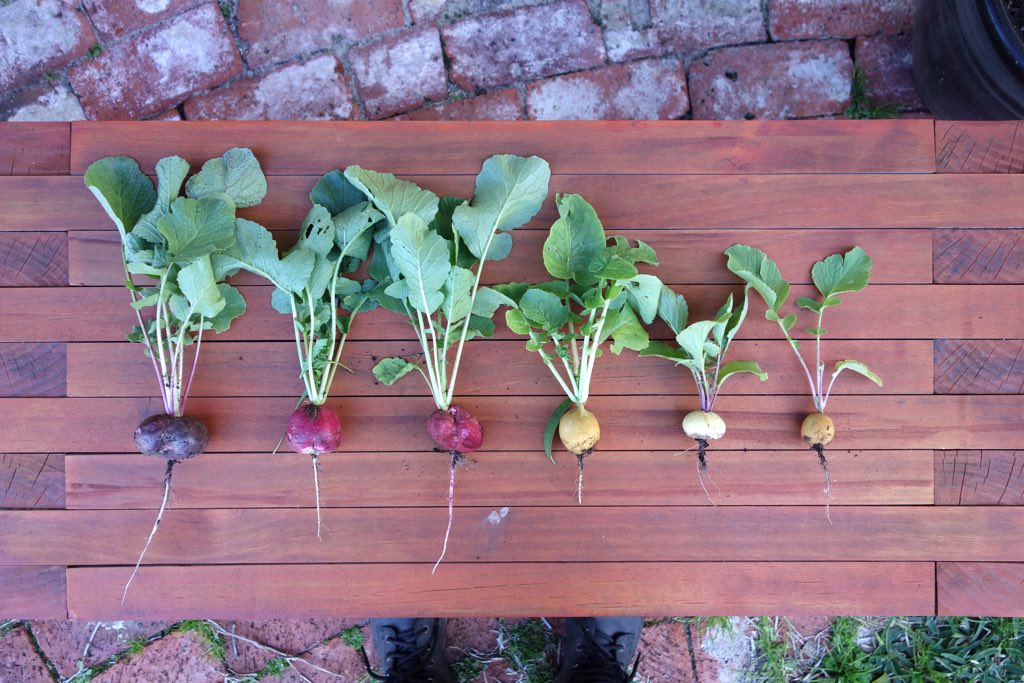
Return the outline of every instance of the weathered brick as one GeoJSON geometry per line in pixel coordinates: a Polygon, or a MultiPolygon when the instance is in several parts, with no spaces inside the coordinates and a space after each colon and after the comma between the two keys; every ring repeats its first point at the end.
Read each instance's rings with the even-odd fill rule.
{"type": "Polygon", "coordinates": [[[356,41],[405,25],[401,0],[307,0],[298,6],[294,3],[277,0],[244,0],[238,4],[238,30],[240,38],[250,44],[245,56],[248,64],[254,68],[273,62],[287,60],[300,53],[331,46],[335,38],[356,41]]]}
{"type": "Polygon", "coordinates": [[[530,84],[527,91],[527,107],[530,119],[675,119],[685,115],[689,107],[685,70],[682,63],[674,59],[652,59],[621,65],[614,65],[590,71],[566,75],[530,84]]]}
{"type": "Polygon", "coordinates": [[[9,3],[0,3],[0,92],[22,86],[50,69],[84,55],[96,40],[84,14],[76,10],[73,0],[16,0],[9,3]]]}
{"type": "Polygon", "coordinates": [[[820,116],[841,111],[849,104],[852,75],[852,63],[846,43],[834,40],[735,47],[713,51],[690,67],[689,91],[695,119],[778,118],[798,118],[820,116]]]}
{"type": "Polygon", "coordinates": [[[914,0],[771,0],[769,7],[769,23],[772,36],[779,40],[835,37],[848,38],[879,33],[893,34],[912,31],[913,26],[914,0]]]}
{"type": "Polygon", "coordinates": [[[237,80],[228,86],[188,100],[184,106],[187,119],[279,120],[290,119],[323,120],[352,118],[355,111],[350,90],[345,80],[340,64],[334,55],[321,55],[304,63],[289,65],[254,78],[237,80]]]}
{"type": "Polygon", "coordinates": [[[469,92],[601,65],[606,57],[600,31],[591,19],[587,6],[582,0],[571,0],[499,13],[470,17],[443,29],[442,34],[449,60],[452,80],[469,92]]]}
{"type": "Polygon", "coordinates": [[[656,31],[652,27],[650,7],[648,2],[637,3],[630,0],[603,0],[600,4],[602,29],[608,58],[616,62],[654,55],[663,49],[656,31]]]}
{"type": "Polygon", "coordinates": [[[678,52],[692,52],[718,46],[767,40],[760,0],[701,0],[682,2],[675,0],[651,0],[650,4],[652,24],[662,44],[678,52]]]}
{"type": "Polygon", "coordinates": [[[856,64],[863,70],[868,82],[867,93],[870,98],[910,108],[923,108],[915,86],[912,64],[912,38],[908,36],[863,36],[857,38],[854,50],[856,64]]]}
{"type": "Polygon", "coordinates": [[[215,660],[207,651],[206,645],[194,634],[174,632],[147,646],[142,652],[121,660],[92,680],[98,683],[124,683],[130,681],[187,681],[191,683],[222,683],[226,678],[223,664],[215,660]]]}
{"type": "Polygon", "coordinates": [[[440,20],[450,22],[471,15],[542,3],[547,0],[409,0],[409,6],[413,21],[417,23],[440,20]]]}
{"type": "Polygon", "coordinates": [[[168,121],[181,121],[182,117],[177,108],[172,108],[147,120],[168,121]]]}
{"type": "Polygon", "coordinates": [[[506,89],[479,96],[447,101],[394,117],[397,120],[451,120],[456,121],[479,120],[519,120],[523,118],[519,94],[515,89],[506,89]]]}
{"type": "Polygon", "coordinates": [[[72,87],[79,96],[88,117],[98,119],[134,119],[162,112],[191,93],[212,87],[240,73],[242,66],[223,17],[214,3],[187,12],[166,23],[108,49],[96,59],[87,61],[69,71],[72,87]]]}
{"type": "Polygon", "coordinates": [[[77,662],[82,659],[84,666],[92,666],[119,652],[128,648],[132,640],[139,638],[147,638],[170,626],[172,622],[130,622],[122,621],[97,623],[93,621],[53,621],[34,621],[32,627],[41,649],[64,678],[71,678],[77,670],[77,662]],[[83,651],[89,642],[88,655],[83,659],[83,651]]]}
{"type": "Polygon", "coordinates": [[[21,627],[9,632],[0,639],[0,681],[15,683],[52,683],[53,679],[39,656],[35,651],[27,634],[21,627]]]}
{"type": "MultiPolygon", "coordinates": [[[[273,655],[266,650],[256,647],[240,638],[249,638],[287,653],[306,652],[323,641],[358,623],[358,620],[304,619],[299,620],[283,619],[260,621],[245,621],[231,622],[230,629],[239,636],[225,651],[226,664],[236,673],[252,673],[262,670],[273,655]]],[[[313,675],[312,671],[299,664],[299,668],[305,675],[313,675]]],[[[301,680],[296,676],[283,679],[288,681],[301,680]]],[[[322,680],[315,676],[314,680],[322,680]]]]}
{"type": "Polygon", "coordinates": [[[195,6],[202,0],[85,0],[83,5],[101,39],[107,41],[154,23],[167,17],[195,6]]]}
{"type": "Polygon", "coordinates": [[[368,118],[384,118],[421,105],[425,102],[446,99],[448,91],[439,35],[436,28],[429,27],[394,35],[375,43],[351,49],[348,58],[368,118]]]}
{"type": "Polygon", "coordinates": [[[56,81],[27,89],[0,101],[0,120],[19,121],[66,121],[81,120],[85,118],[84,112],[77,98],[63,82],[56,81]]]}

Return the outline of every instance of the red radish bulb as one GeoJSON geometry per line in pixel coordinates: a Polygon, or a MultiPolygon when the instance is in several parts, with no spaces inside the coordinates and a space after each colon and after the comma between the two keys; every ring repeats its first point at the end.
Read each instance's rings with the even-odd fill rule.
{"type": "Polygon", "coordinates": [[[286,442],[292,451],[309,455],[320,455],[332,452],[339,446],[342,434],[340,419],[336,412],[326,406],[309,403],[303,403],[291,416],[288,422],[286,434],[286,442]]]}
{"type": "Polygon", "coordinates": [[[428,432],[437,445],[445,450],[462,454],[470,453],[481,447],[483,438],[482,427],[479,421],[466,409],[458,405],[452,405],[447,410],[441,409],[436,410],[428,417],[428,432]]]}

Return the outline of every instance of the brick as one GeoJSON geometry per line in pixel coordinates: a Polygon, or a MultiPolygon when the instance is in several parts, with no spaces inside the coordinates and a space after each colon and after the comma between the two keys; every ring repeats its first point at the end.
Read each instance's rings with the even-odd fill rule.
{"type": "Polygon", "coordinates": [[[523,117],[519,94],[515,89],[507,89],[479,96],[447,101],[394,117],[398,120],[449,120],[456,121],[479,120],[521,120],[523,117]]]}
{"type": "Polygon", "coordinates": [[[912,64],[912,38],[908,36],[862,36],[857,38],[854,50],[855,62],[864,72],[867,79],[867,93],[870,98],[899,105],[903,107],[919,109],[923,108],[915,86],[912,64]]]}
{"type": "Polygon", "coordinates": [[[254,78],[242,79],[208,94],[191,98],[184,104],[187,119],[276,120],[302,119],[309,120],[351,119],[355,111],[350,90],[345,80],[340,63],[333,55],[321,55],[303,63],[290,65],[254,78]]]}
{"type": "Polygon", "coordinates": [[[0,683],[52,683],[53,679],[41,659],[35,651],[25,630],[21,628],[16,628],[0,638],[0,683]]]}
{"type": "Polygon", "coordinates": [[[299,10],[294,3],[277,0],[245,0],[238,3],[238,30],[240,38],[249,44],[246,54],[246,62],[253,68],[292,58],[297,54],[331,46],[336,38],[351,41],[358,41],[376,34],[404,26],[404,16],[401,0],[376,0],[372,3],[361,0],[305,0],[299,10]]]}
{"type": "Polygon", "coordinates": [[[442,100],[447,97],[448,91],[439,35],[435,27],[426,28],[394,35],[372,44],[353,49],[349,52],[348,60],[364,105],[367,118],[384,118],[421,105],[425,102],[442,100]]]}
{"type": "Polygon", "coordinates": [[[539,4],[547,0],[410,0],[409,5],[412,18],[415,23],[419,23],[438,20],[449,23],[469,15],[480,14],[499,10],[507,10],[518,7],[539,4]]]}
{"type": "Polygon", "coordinates": [[[527,91],[527,107],[530,119],[673,119],[683,117],[689,109],[685,70],[682,63],[674,59],[651,59],[562,76],[530,84],[527,91]]]}
{"type": "Polygon", "coordinates": [[[79,96],[89,119],[133,119],[161,113],[194,91],[207,89],[225,81],[241,71],[241,62],[230,36],[224,19],[216,5],[211,3],[182,14],[172,21],[156,27],[106,50],[98,57],[69,70],[72,87],[79,96]]]}
{"type": "Polygon", "coordinates": [[[760,4],[760,0],[703,0],[684,2],[676,0],[651,0],[650,4],[652,24],[662,44],[677,52],[692,52],[723,45],[763,41],[767,38],[760,4]]]}
{"type": "Polygon", "coordinates": [[[617,62],[658,54],[662,49],[658,35],[652,27],[650,6],[647,2],[637,3],[630,0],[602,0],[600,8],[604,40],[608,58],[612,61],[617,62]]]}
{"type": "Polygon", "coordinates": [[[161,114],[152,117],[147,120],[168,121],[181,121],[182,119],[181,115],[176,108],[172,108],[161,114]]]}
{"type": "Polygon", "coordinates": [[[785,118],[799,118],[819,116],[840,112],[849,104],[852,75],[852,63],[846,43],[839,41],[815,41],[796,43],[772,44],[727,48],[710,52],[705,58],[691,65],[689,87],[694,119],[785,118]]]}
{"type": "Polygon", "coordinates": [[[76,10],[74,0],[16,0],[9,3],[0,3],[0,92],[20,87],[49,70],[64,64],[87,53],[95,38],[84,14],[76,10]]]}
{"type": "Polygon", "coordinates": [[[892,34],[913,31],[914,0],[771,0],[769,7],[769,20],[771,35],[778,40],[784,40],[833,37],[848,38],[879,33],[892,34]]]}
{"type": "Polygon", "coordinates": [[[65,679],[73,676],[77,670],[77,662],[81,660],[86,644],[91,642],[84,665],[88,667],[99,663],[111,656],[128,648],[134,639],[150,637],[170,626],[172,622],[102,622],[96,630],[97,621],[58,621],[34,621],[32,627],[41,649],[65,679]]]}
{"type": "Polygon", "coordinates": [[[12,96],[0,101],[0,120],[17,121],[72,121],[85,119],[85,114],[78,99],[65,83],[56,81],[23,90],[12,96]]]}
{"type": "Polygon", "coordinates": [[[102,41],[112,40],[132,31],[139,29],[197,5],[200,0],[85,0],[83,5],[102,41]]]}
{"type": "Polygon", "coordinates": [[[587,6],[582,0],[567,1],[468,18],[443,29],[442,35],[450,63],[450,73],[453,81],[468,92],[599,66],[604,62],[605,52],[600,31],[591,19],[587,6]]]}
{"type": "MultiPolygon", "coordinates": [[[[345,629],[358,623],[358,620],[303,619],[299,620],[275,619],[274,620],[256,621],[225,622],[220,625],[240,636],[252,639],[290,654],[304,652],[345,629]]],[[[226,650],[226,663],[235,673],[252,673],[262,670],[273,655],[264,650],[237,638],[233,643],[228,637],[228,646],[226,650]]],[[[300,669],[307,675],[312,675],[312,671],[300,665],[300,669]]]]}
{"type": "Polygon", "coordinates": [[[91,680],[97,683],[125,683],[137,681],[158,682],[187,681],[191,683],[222,683],[226,677],[223,665],[208,654],[206,646],[195,634],[174,632],[147,646],[142,652],[123,659],[91,680]]]}

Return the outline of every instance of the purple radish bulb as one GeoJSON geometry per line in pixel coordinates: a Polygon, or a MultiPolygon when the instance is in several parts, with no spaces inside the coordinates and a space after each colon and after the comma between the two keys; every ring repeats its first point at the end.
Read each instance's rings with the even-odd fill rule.
{"type": "Polygon", "coordinates": [[[446,451],[452,451],[462,454],[470,453],[481,447],[483,438],[482,429],[479,421],[466,409],[458,405],[452,405],[446,410],[439,409],[433,412],[428,419],[428,432],[437,445],[446,451]]]}
{"type": "Polygon", "coordinates": [[[319,455],[332,452],[338,447],[341,441],[341,422],[336,412],[326,406],[309,403],[303,403],[291,416],[288,422],[286,434],[286,442],[292,451],[309,455],[319,455]]]}
{"type": "Polygon", "coordinates": [[[134,440],[138,449],[142,454],[161,457],[173,461],[183,460],[202,453],[207,448],[209,437],[208,430],[204,423],[192,416],[174,416],[163,414],[157,414],[146,418],[137,428],[134,433],[134,440]]]}

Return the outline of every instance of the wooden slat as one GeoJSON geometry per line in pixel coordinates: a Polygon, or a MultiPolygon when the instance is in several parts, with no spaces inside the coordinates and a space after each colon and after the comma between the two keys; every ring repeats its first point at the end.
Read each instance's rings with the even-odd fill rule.
{"type": "Polygon", "coordinates": [[[940,616],[971,616],[1024,617],[1024,564],[969,562],[952,563],[940,561],[937,565],[937,611],[940,616]]]}
{"type": "Polygon", "coordinates": [[[954,450],[950,451],[935,451],[935,503],[941,505],[1024,505],[1024,452],[1013,450],[954,450]]]}
{"type": "Polygon", "coordinates": [[[433,576],[428,565],[338,565],[187,567],[146,567],[136,578],[127,601],[121,605],[121,590],[130,570],[123,568],[73,568],[68,570],[70,616],[75,619],[177,619],[203,616],[228,619],[394,616],[477,616],[499,614],[511,616],[661,615],[770,614],[930,614],[934,612],[934,563],[631,563],[617,562],[587,566],[572,563],[479,565],[443,564],[433,576]]]}
{"type": "Polygon", "coordinates": [[[207,159],[221,154],[228,146],[247,146],[254,150],[268,174],[298,175],[321,174],[340,165],[354,164],[399,173],[440,174],[475,174],[486,157],[498,153],[541,156],[550,162],[555,173],[635,173],[644,174],[713,173],[934,172],[932,122],[907,120],[896,122],[817,121],[813,122],[666,122],[650,121],[608,122],[385,122],[275,122],[271,127],[262,122],[147,122],[143,123],[77,122],[73,124],[73,172],[81,175],[90,162],[113,153],[135,157],[149,173],[159,158],[173,154],[182,155],[196,167],[207,159]]]}
{"type": "Polygon", "coordinates": [[[934,231],[934,282],[948,284],[1024,284],[1024,230],[951,229],[934,231]]]}
{"type": "MultiPolygon", "coordinates": [[[[604,453],[587,461],[585,505],[700,505],[813,505],[821,503],[823,478],[806,449],[765,454],[710,450],[706,494],[697,479],[695,451],[681,453],[604,453]]],[[[312,494],[309,457],[291,453],[209,454],[174,470],[172,508],[309,507],[312,494]]],[[[442,504],[445,492],[440,484],[439,456],[419,453],[329,454],[321,457],[320,485],[322,499],[330,504],[375,507],[413,507],[442,504]]],[[[499,508],[522,505],[576,506],[576,463],[562,456],[554,467],[533,451],[483,454],[458,474],[458,504],[499,508]]],[[[931,451],[834,451],[829,455],[834,505],[933,504],[933,457],[931,451]]],[[[82,509],[157,509],[165,468],[161,462],[136,455],[92,455],[69,456],[66,461],[68,507],[82,509]]]]}
{"type": "MultiPolygon", "coordinates": [[[[824,323],[829,332],[824,345],[836,347],[835,354],[844,354],[841,339],[920,339],[953,338],[967,339],[1024,338],[1024,320],[1018,303],[1024,295],[1024,286],[1004,286],[995,297],[990,286],[871,285],[864,291],[844,296],[842,307],[826,312],[824,323]]],[[[127,290],[119,288],[10,288],[0,298],[0,320],[32,320],[32,325],[8,325],[0,327],[0,341],[121,341],[136,323],[127,290]]],[[[286,341],[294,339],[290,318],[273,311],[270,305],[271,288],[246,286],[239,288],[247,302],[247,311],[227,332],[215,338],[222,341],[286,341]]],[[[383,309],[360,314],[353,325],[349,340],[414,340],[414,334],[400,316],[383,309]]],[[[691,321],[713,317],[728,295],[743,296],[743,286],[707,285],[674,286],[689,301],[691,321]]],[[[738,336],[742,339],[766,339],[782,341],[778,326],[763,319],[764,304],[753,294],[747,319],[738,336]]],[[[793,332],[797,338],[807,337],[800,331],[814,322],[810,313],[801,310],[801,318],[793,332]]],[[[515,339],[505,328],[503,314],[496,315],[497,339],[515,339]]],[[[791,297],[816,294],[811,286],[794,286],[791,297]]],[[[668,328],[658,322],[651,328],[655,338],[668,338],[668,328]]],[[[839,359],[830,350],[825,355],[839,359]]]]}
{"type": "Polygon", "coordinates": [[[57,509],[65,507],[65,486],[64,455],[50,453],[40,454],[33,453],[27,454],[5,453],[0,455],[0,508],[17,509],[57,509]]]}
{"type": "MultiPolygon", "coordinates": [[[[192,396],[299,396],[302,391],[294,342],[215,342],[202,345],[201,365],[190,392],[192,396]]],[[[68,395],[79,397],[117,397],[146,396],[153,392],[155,377],[151,363],[140,346],[123,343],[78,343],[69,345],[67,369],[68,395]]],[[[557,395],[560,389],[547,368],[519,341],[490,341],[466,346],[459,378],[464,395],[557,395]]],[[[886,376],[882,389],[858,378],[836,383],[834,394],[932,394],[932,343],[925,341],[850,341],[842,343],[843,355],[859,359],[886,376]]],[[[662,394],[696,396],[696,387],[687,371],[662,358],[642,358],[630,352],[619,355],[604,354],[589,395],[662,394]]],[[[740,341],[730,346],[729,358],[757,360],[771,378],[763,383],[752,375],[736,375],[723,387],[721,408],[727,410],[726,396],[742,394],[802,394],[809,390],[796,356],[776,341],[740,341]]],[[[377,382],[371,371],[379,359],[390,356],[417,358],[422,352],[416,342],[346,342],[342,362],[355,373],[336,377],[332,396],[393,395],[430,395],[425,381],[402,381],[390,388],[377,382]]]]}
{"type": "MultiPolygon", "coordinates": [[[[1020,396],[844,396],[828,404],[838,432],[832,448],[895,449],[1004,449],[1021,447],[1019,419],[1024,403],[1020,396]]],[[[11,452],[134,453],[132,434],[139,421],[163,408],[157,398],[66,399],[0,399],[0,413],[9,417],[0,427],[3,443],[11,452]],[[49,416],[46,437],[41,439],[35,420],[44,413],[49,416]]],[[[345,452],[418,451],[434,447],[425,430],[426,417],[435,409],[430,398],[392,396],[335,399],[328,402],[342,417],[345,433],[340,449],[345,452]]],[[[608,451],[654,450],[679,451],[681,446],[680,415],[694,407],[691,398],[635,396],[624,401],[622,397],[594,397],[587,405],[601,419],[602,437],[599,448],[608,451]]],[[[211,433],[209,452],[265,452],[278,442],[285,423],[295,406],[295,397],[222,399],[195,397],[189,401],[188,413],[204,419],[211,433]]],[[[733,396],[722,407],[730,429],[717,447],[724,449],[782,450],[802,447],[798,429],[803,415],[811,409],[809,396],[733,396]]],[[[500,396],[468,397],[457,401],[477,415],[484,427],[485,451],[525,450],[540,455],[543,428],[557,399],[500,396]]]]}
{"type": "Polygon", "coordinates": [[[18,566],[6,567],[0,566],[0,614],[5,619],[56,619],[63,620],[68,618],[66,598],[66,581],[65,568],[61,566],[18,566]]]}
{"type": "MultiPolygon", "coordinates": [[[[1024,561],[1024,508],[998,507],[909,506],[831,507],[831,525],[823,505],[759,507],[514,507],[495,522],[492,508],[456,508],[446,558],[452,562],[762,561],[1024,561]]],[[[184,564],[427,563],[437,559],[447,524],[444,476],[438,478],[438,505],[430,508],[324,508],[322,542],[317,542],[316,516],[312,509],[247,509],[174,510],[165,515],[143,564],[184,564]]],[[[94,566],[133,565],[153,523],[153,510],[79,510],[71,511],[0,511],[0,565],[43,564],[94,566]]]]}
{"type": "MultiPolygon", "coordinates": [[[[765,249],[772,255],[792,283],[810,283],[810,265],[830,254],[847,250],[856,244],[874,256],[872,284],[927,284],[932,283],[931,236],[927,230],[840,230],[807,232],[790,230],[747,230],[683,231],[627,230],[619,234],[648,242],[657,252],[662,265],[655,268],[641,267],[643,271],[655,273],[667,284],[733,283],[737,279],[724,267],[725,259],[721,255],[731,244],[742,243],[765,249]]],[[[124,280],[118,233],[112,229],[108,231],[73,231],[69,239],[69,277],[72,285],[119,286],[124,280]]],[[[551,278],[543,268],[542,248],[547,232],[523,230],[515,234],[514,257],[486,264],[483,277],[485,284],[514,281],[541,281],[551,278]]],[[[275,236],[282,251],[294,242],[294,231],[278,231],[275,236]]],[[[266,284],[257,276],[242,272],[232,279],[237,284],[266,284]]],[[[147,279],[139,277],[138,282],[145,283],[147,279]]]]}
{"type": "Polygon", "coordinates": [[[934,378],[935,392],[941,394],[1020,394],[1024,389],[1024,340],[1013,339],[989,340],[937,339],[934,343],[934,378]]]}
{"type": "Polygon", "coordinates": [[[1020,121],[935,121],[935,134],[936,168],[941,173],[1024,173],[1024,135],[1020,135],[1020,121]],[[1018,142],[1022,145],[1019,149],[1018,142]]]}
{"type": "Polygon", "coordinates": [[[62,175],[70,173],[70,145],[71,127],[69,123],[57,122],[0,122],[0,175],[62,175]]]}
{"type": "Polygon", "coordinates": [[[49,233],[12,233],[0,234],[0,287],[23,287],[36,286],[45,287],[68,285],[68,242],[67,233],[51,232],[49,233]]]}
{"type": "Polygon", "coordinates": [[[66,345],[59,342],[17,342],[15,343],[0,343],[0,369],[3,373],[0,377],[0,396],[11,397],[57,397],[66,395],[66,345]]]}
{"type": "MultiPolygon", "coordinates": [[[[607,229],[758,228],[831,229],[962,227],[1018,227],[1024,214],[1024,175],[989,176],[944,174],[918,175],[865,174],[832,175],[643,176],[642,182],[625,175],[563,175],[552,178],[550,193],[578,192],[594,204],[607,229]]],[[[111,222],[93,196],[84,188],[81,177],[0,177],[0,193],[7,205],[0,219],[0,230],[111,230],[111,222]]],[[[317,178],[312,176],[276,176],[269,179],[267,196],[260,206],[241,210],[239,214],[273,229],[294,229],[309,212],[308,195],[317,178]]],[[[474,176],[407,176],[435,192],[470,196],[474,185],[474,176]]],[[[547,200],[529,229],[547,229],[556,216],[553,200],[547,200]]]]}

